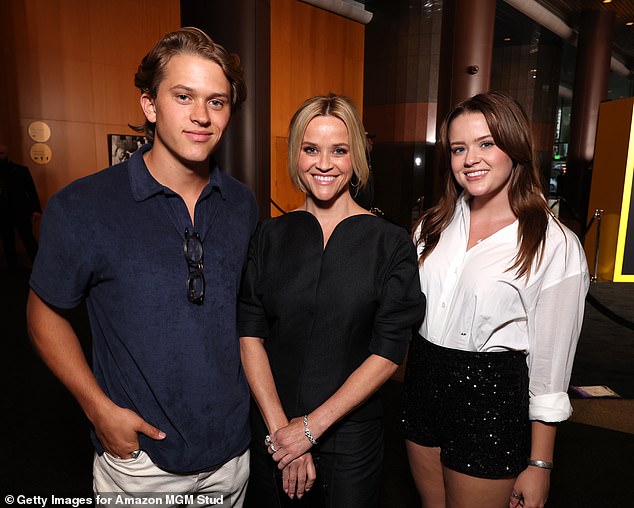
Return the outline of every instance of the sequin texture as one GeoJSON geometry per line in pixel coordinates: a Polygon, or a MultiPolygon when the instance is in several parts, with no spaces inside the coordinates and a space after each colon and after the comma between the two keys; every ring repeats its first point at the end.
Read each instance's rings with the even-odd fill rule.
{"type": "Polygon", "coordinates": [[[502,352],[484,353],[463,351],[440,347],[418,336],[412,341],[408,357],[401,425],[406,438],[421,445],[441,448],[441,459],[444,465],[454,470],[477,477],[496,478],[515,476],[525,468],[530,448],[530,423],[528,417],[528,372],[525,355],[520,352],[502,352]]]}

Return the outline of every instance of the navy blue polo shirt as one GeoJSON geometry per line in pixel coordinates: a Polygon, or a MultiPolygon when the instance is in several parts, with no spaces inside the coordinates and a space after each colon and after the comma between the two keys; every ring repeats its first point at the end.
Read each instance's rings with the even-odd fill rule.
{"type": "MultiPolygon", "coordinates": [[[[142,158],[149,145],[136,152],[128,161],[75,181],[50,198],[42,221],[40,248],[32,271],[31,288],[49,305],[63,309],[75,307],[85,298],[89,314],[93,341],[93,370],[102,389],[115,403],[138,413],[143,419],[166,433],[166,439],[157,442],[140,434],[140,446],[158,466],[170,472],[181,473],[207,471],[246,451],[250,438],[248,427],[249,391],[241,365],[236,320],[236,300],[248,244],[257,222],[257,207],[251,190],[216,167],[196,205],[193,225],[182,197],[157,182],[150,174],[142,158]],[[187,300],[186,283],[189,270],[183,249],[185,227],[200,234],[204,248],[205,300],[201,306],[187,300]]],[[[93,431],[93,440],[98,453],[104,452],[93,431]]]]}

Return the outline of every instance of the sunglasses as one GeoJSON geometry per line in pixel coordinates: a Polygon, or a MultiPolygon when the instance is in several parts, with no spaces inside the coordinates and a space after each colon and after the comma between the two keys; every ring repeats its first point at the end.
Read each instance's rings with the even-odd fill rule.
{"type": "Polygon", "coordinates": [[[197,232],[190,233],[189,229],[185,228],[185,238],[183,248],[189,271],[187,281],[187,297],[190,302],[194,304],[200,305],[204,302],[205,288],[205,281],[203,271],[203,247],[200,236],[197,232]]]}

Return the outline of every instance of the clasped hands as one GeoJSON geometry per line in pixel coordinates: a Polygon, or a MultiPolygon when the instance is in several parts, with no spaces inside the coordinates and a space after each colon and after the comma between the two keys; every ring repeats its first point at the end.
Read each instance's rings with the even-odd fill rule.
{"type": "Polygon", "coordinates": [[[292,499],[296,494],[299,499],[312,488],[316,478],[316,471],[312,457],[308,450],[313,446],[304,433],[303,419],[299,417],[291,420],[289,424],[278,429],[270,435],[266,436],[264,444],[274,460],[278,463],[278,467],[282,472],[282,486],[285,493],[292,499]]]}

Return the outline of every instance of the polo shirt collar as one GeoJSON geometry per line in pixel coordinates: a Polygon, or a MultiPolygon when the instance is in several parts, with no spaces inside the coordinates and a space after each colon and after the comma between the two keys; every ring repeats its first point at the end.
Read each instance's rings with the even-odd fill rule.
{"type": "Polygon", "coordinates": [[[226,198],[224,190],[226,185],[225,180],[226,182],[227,175],[222,171],[213,157],[211,158],[210,165],[211,170],[210,175],[210,182],[203,192],[203,197],[207,192],[211,192],[212,189],[217,189],[223,199],[227,199],[226,198]]]}
{"type": "MultiPolygon", "coordinates": [[[[173,191],[159,183],[150,173],[144,161],[143,156],[152,146],[150,142],[132,154],[130,158],[127,162],[131,188],[134,199],[138,202],[140,202],[161,193],[169,193],[173,194],[173,191]]],[[[211,193],[213,189],[217,189],[224,200],[225,198],[223,191],[225,176],[213,158],[210,163],[211,172],[210,181],[201,194],[200,199],[206,198],[211,193]]]]}

